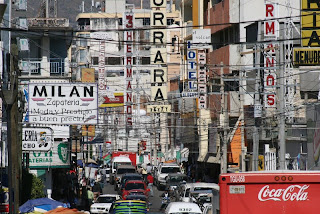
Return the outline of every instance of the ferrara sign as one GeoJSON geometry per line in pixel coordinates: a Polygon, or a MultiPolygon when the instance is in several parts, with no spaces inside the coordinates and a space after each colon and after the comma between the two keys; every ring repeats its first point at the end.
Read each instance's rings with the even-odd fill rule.
{"type": "Polygon", "coordinates": [[[28,111],[30,116],[29,123],[44,124],[75,125],[76,124],[97,124],[98,116],[97,84],[80,84],[44,83],[29,83],[29,104],[28,111]]]}

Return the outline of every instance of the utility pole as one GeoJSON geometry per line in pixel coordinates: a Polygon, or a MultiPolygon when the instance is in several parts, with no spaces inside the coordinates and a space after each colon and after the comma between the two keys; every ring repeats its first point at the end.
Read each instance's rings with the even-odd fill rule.
{"type": "Polygon", "coordinates": [[[227,138],[228,133],[227,128],[228,130],[228,95],[225,91],[224,78],[223,66],[223,62],[221,62],[220,65],[221,66],[220,71],[220,76],[221,86],[220,90],[221,96],[221,105],[223,109],[222,109],[221,113],[220,124],[222,124],[223,130],[223,137],[222,154],[221,173],[227,173],[228,164],[227,163],[227,152],[228,136],[227,138]]]}
{"type": "Polygon", "coordinates": [[[278,80],[279,80],[278,88],[279,88],[278,92],[279,96],[279,113],[278,111],[279,118],[278,116],[279,122],[279,133],[278,137],[279,143],[279,168],[280,170],[284,170],[286,169],[285,158],[286,151],[285,132],[285,101],[284,92],[285,88],[284,83],[285,85],[284,74],[284,61],[283,57],[285,56],[284,53],[284,47],[283,42],[280,42],[280,54],[279,56],[280,60],[278,72],[279,76],[278,80]]]}
{"type": "Polygon", "coordinates": [[[246,171],[245,159],[246,153],[247,150],[245,146],[244,131],[244,111],[243,104],[244,106],[243,98],[244,94],[243,85],[244,87],[243,80],[243,74],[246,72],[241,70],[239,74],[240,82],[240,86],[239,90],[240,96],[240,119],[241,125],[240,129],[241,133],[241,170],[242,172],[246,171]]]}
{"type": "MultiPolygon", "coordinates": [[[[260,45],[256,45],[255,50],[255,60],[256,74],[255,83],[254,104],[254,123],[255,123],[253,131],[253,148],[252,167],[252,171],[256,171],[258,170],[258,166],[259,146],[259,129],[261,120],[262,112],[262,106],[260,100],[260,86],[261,82],[260,73],[260,63],[261,49],[260,45]]],[[[261,39],[261,22],[258,22],[258,30],[257,41],[258,43],[261,39]]]]}

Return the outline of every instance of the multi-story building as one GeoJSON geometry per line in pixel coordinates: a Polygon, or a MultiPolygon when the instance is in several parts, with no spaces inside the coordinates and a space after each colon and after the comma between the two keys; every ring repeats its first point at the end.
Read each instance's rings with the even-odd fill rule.
{"type": "MultiPolygon", "coordinates": [[[[151,8],[132,7],[132,11],[134,15],[134,32],[133,71],[133,79],[132,83],[133,91],[133,110],[134,122],[131,131],[126,131],[126,126],[124,110],[124,102],[126,89],[125,66],[125,57],[126,55],[124,46],[126,42],[124,38],[124,25],[123,14],[127,11],[125,5],[125,1],[109,1],[105,2],[110,6],[108,10],[97,13],[80,13],[77,17],[78,29],[81,31],[77,33],[77,41],[74,56],[77,67],[74,69],[76,80],[81,81],[81,73],[84,68],[93,68],[98,80],[99,66],[103,66],[105,70],[105,75],[107,91],[108,96],[102,95],[109,101],[101,105],[101,121],[106,121],[105,125],[100,124],[105,133],[103,137],[113,145],[108,150],[116,150],[120,149],[124,150],[137,151],[139,141],[147,141],[147,152],[149,153],[152,148],[156,148],[158,143],[154,142],[155,128],[150,114],[146,112],[148,103],[150,104],[151,90],[151,69],[154,65],[150,64],[150,55],[153,47],[150,43],[150,26],[151,8]],[[105,40],[104,65],[100,64],[99,53],[101,57],[100,41],[105,40]],[[114,103],[107,98],[109,95],[114,96],[116,93],[121,101],[114,103]]],[[[167,24],[173,26],[172,30],[168,30],[168,41],[175,45],[168,49],[169,54],[168,59],[172,64],[168,66],[168,77],[174,80],[179,73],[180,58],[179,57],[178,44],[180,40],[179,28],[174,28],[175,25],[180,23],[179,13],[172,4],[167,11],[167,24]]]]}

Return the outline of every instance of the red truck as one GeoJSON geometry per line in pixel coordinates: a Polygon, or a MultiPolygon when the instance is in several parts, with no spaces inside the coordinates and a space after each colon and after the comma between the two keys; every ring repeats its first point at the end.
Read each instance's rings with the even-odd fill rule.
{"type": "Polygon", "coordinates": [[[268,172],[253,172],[221,174],[219,183],[220,187],[220,214],[233,214],[238,213],[257,214],[268,214],[273,213],[277,214],[312,213],[319,213],[318,203],[320,202],[320,171],[272,171],[268,172]]]}
{"type": "Polygon", "coordinates": [[[136,166],[137,158],[137,154],[134,152],[119,151],[116,151],[112,152],[112,160],[115,156],[116,157],[120,156],[129,157],[132,162],[132,165],[136,166]]]}

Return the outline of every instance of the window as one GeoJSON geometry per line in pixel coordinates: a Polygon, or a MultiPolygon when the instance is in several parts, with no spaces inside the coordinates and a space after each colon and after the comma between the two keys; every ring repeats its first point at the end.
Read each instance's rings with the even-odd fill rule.
{"type": "Polygon", "coordinates": [[[107,62],[106,64],[109,65],[121,65],[121,57],[108,57],[107,62]]]}
{"type": "Polygon", "coordinates": [[[147,65],[151,64],[150,59],[150,57],[142,57],[141,62],[142,65],[147,65]]]}
{"type": "Polygon", "coordinates": [[[86,50],[81,49],[80,51],[79,49],[80,53],[80,62],[85,63],[87,62],[86,57],[86,50]]]}
{"type": "Polygon", "coordinates": [[[99,60],[98,62],[98,57],[91,57],[91,61],[92,65],[98,65],[98,64],[99,60]]]}

